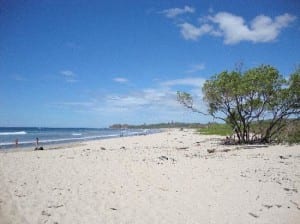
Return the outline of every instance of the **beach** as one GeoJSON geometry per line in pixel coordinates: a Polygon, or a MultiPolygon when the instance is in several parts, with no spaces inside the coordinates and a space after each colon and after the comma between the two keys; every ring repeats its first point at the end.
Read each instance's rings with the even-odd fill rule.
{"type": "Polygon", "coordinates": [[[300,145],[259,145],[229,146],[220,144],[222,137],[218,136],[201,135],[192,129],[169,129],[159,133],[142,136],[134,136],[74,143],[61,146],[48,146],[42,151],[27,150],[14,152],[0,152],[0,224],[17,223],[91,223],[239,223],[300,223],[300,145]]]}

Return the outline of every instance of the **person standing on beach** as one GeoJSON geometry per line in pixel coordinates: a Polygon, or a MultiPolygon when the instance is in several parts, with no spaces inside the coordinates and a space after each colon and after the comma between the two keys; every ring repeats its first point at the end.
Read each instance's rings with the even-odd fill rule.
{"type": "Polygon", "coordinates": [[[15,141],[15,144],[17,148],[18,146],[18,137],[15,141]]]}
{"type": "Polygon", "coordinates": [[[36,141],[36,147],[38,147],[39,143],[39,138],[37,136],[36,141]]]}

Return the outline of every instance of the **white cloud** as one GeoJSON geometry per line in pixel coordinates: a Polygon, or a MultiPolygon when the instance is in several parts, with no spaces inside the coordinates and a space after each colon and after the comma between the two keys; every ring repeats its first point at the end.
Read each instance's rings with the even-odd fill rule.
{"type": "Polygon", "coordinates": [[[106,100],[105,100],[109,108],[120,108],[129,110],[134,111],[138,110],[142,108],[165,107],[169,107],[170,105],[174,105],[175,102],[176,104],[176,92],[171,90],[167,88],[157,88],[153,89],[144,89],[130,93],[122,95],[110,95],[106,96],[106,100]]]}
{"type": "Polygon", "coordinates": [[[73,72],[69,70],[64,70],[60,72],[63,76],[68,77],[74,77],[75,76],[74,72],[73,72]]]}
{"type": "Polygon", "coordinates": [[[195,11],[196,10],[192,7],[188,6],[184,6],[184,8],[172,8],[164,10],[160,13],[162,13],[168,18],[174,18],[178,16],[179,15],[185,14],[188,13],[194,13],[195,11]]]}
{"type": "Polygon", "coordinates": [[[119,83],[124,83],[128,82],[128,79],[120,77],[117,77],[112,80],[119,83]]]}
{"type": "Polygon", "coordinates": [[[117,95],[107,96],[106,101],[110,107],[125,108],[134,108],[148,104],[148,101],[144,99],[144,97],[140,95],[136,94],[128,94],[126,95],[117,95]]]}
{"type": "MultiPolygon", "coordinates": [[[[120,94],[112,92],[99,96],[99,98],[92,98],[85,101],[77,101],[71,102],[69,101],[52,104],[54,106],[60,108],[66,108],[75,112],[95,114],[97,116],[106,117],[113,120],[111,123],[125,122],[123,123],[142,122],[140,123],[148,122],[167,122],[172,120],[179,121],[199,121],[198,118],[199,115],[192,113],[177,102],[177,95],[176,93],[179,88],[188,86],[188,88],[194,97],[196,106],[205,110],[205,106],[203,103],[201,95],[201,87],[205,80],[201,78],[185,78],[181,79],[168,80],[164,82],[157,83],[156,87],[150,88],[140,89],[130,92],[124,94],[120,94]]],[[[202,118],[205,123],[207,119],[202,118]]]]}
{"type": "Polygon", "coordinates": [[[201,87],[205,81],[205,79],[201,78],[183,78],[181,79],[170,80],[162,83],[160,83],[164,86],[170,86],[168,87],[177,86],[188,86],[201,87]]]}
{"type": "Polygon", "coordinates": [[[163,99],[168,95],[170,95],[170,92],[168,90],[164,89],[159,89],[147,88],[149,89],[144,89],[143,92],[144,98],[148,100],[159,101],[163,99]]]}
{"type": "Polygon", "coordinates": [[[69,83],[73,83],[78,82],[78,79],[76,78],[77,76],[75,73],[69,70],[63,70],[59,72],[61,73],[60,74],[64,77],[65,81],[69,83]]]}
{"type": "Polygon", "coordinates": [[[292,22],[296,19],[296,17],[287,13],[276,17],[273,19],[269,17],[264,15],[260,15],[256,17],[250,22],[250,26],[246,24],[244,19],[242,17],[234,15],[230,13],[225,12],[221,12],[209,18],[212,22],[218,25],[218,31],[221,32],[224,38],[224,44],[234,44],[238,43],[242,41],[250,41],[255,43],[260,42],[267,42],[274,41],[278,36],[282,30],[282,29],[286,27],[292,22]]]}
{"type": "Polygon", "coordinates": [[[196,73],[197,72],[205,69],[205,67],[204,63],[199,63],[201,64],[197,64],[190,66],[190,68],[185,72],[188,73],[196,73]]]}
{"type": "MultiPolygon", "coordinates": [[[[212,15],[213,11],[209,9],[209,15],[203,16],[199,18],[196,25],[186,22],[177,23],[177,25],[180,29],[180,32],[184,39],[196,41],[203,35],[207,35],[224,38],[224,44],[236,44],[242,41],[249,41],[255,43],[262,43],[271,42],[277,39],[280,33],[294,21],[296,20],[296,16],[286,13],[273,18],[263,15],[258,15],[252,20],[248,22],[242,17],[228,12],[220,12],[212,15]]],[[[167,17],[171,18],[188,11],[187,5],[184,9],[175,8],[163,11],[167,17]]],[[[195,12],[194,8],[191,12],[195,12]]]]}
{"type": "Polygon", "coordinates": [[[180,30],[181,33],[184,38],[184,39],[189,40],[196,40],[201,36],[208,33],[212,30],[212,26],[207,24],[205,24],[199,27],[197,27],[189,23],[185,22],[186,23],[179,24],[180,30]]]}

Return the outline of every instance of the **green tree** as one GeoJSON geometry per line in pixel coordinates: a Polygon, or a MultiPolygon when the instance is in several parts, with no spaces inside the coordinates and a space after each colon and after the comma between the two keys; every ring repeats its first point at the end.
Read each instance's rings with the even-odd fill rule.
{"type": "MultiPolygon", "coordinates": [[[[208,114],[224,121],[232,127],[238,139],[239,143],[249,143],[253,141],[270,142],[273,138],[286,124],[285,120],[290,117],[294,116],[299,117],[300,101],[299,95],[300,68],[291,76],[289,80],[284,79],[274,67],[267,65],[262,65],[248,70],[243,73],[239,71],[233,71],[231,72],[225,71],[218,74],[206,81],[203,87],[204,99],[208,106],[208,114]]],[[[177,97],[178,101],[186,107],[191,109],[195,112],[204,113],[194,108],[193,104],[193,100],[190,94],[186,93],[178,92],[177,97]]]]}

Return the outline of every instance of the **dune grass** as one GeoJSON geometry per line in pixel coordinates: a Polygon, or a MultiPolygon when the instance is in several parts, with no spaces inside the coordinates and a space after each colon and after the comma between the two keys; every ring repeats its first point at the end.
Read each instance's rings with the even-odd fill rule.
{"type": "Polygon", "coordinates": [[[201,134],[210,135],[214,135],[229,136],[233,134],[232,128],[229,125],[225,124],[209,123],[211,124],[207,124],[205,127],[198,129],[198,132],[201,134]]]}
{"type": "MultiPolygon", "coordinates": [[[[274,136],[274,141],[279,142],[284,142],[292,144],[298,143],[299,145],[300,141],[300,120],[298,119],[289,119],[291,120],[286,120],[286,126],[274,136]]],[[[215,123],[210,123],[196,130],[201,134],[207,135],[211,135],[230,136],[234,133],[232,129],[229,125],[225,124],[215,123]]],[[[253,123],[251,127],[253,132],[258,133],[260,132],[259,127],[257,123],[253,123]]],[[[260,124],[260,128],[268,127],[267,126],[267,121],[263,122],[265,123],[260,124]]]]}

